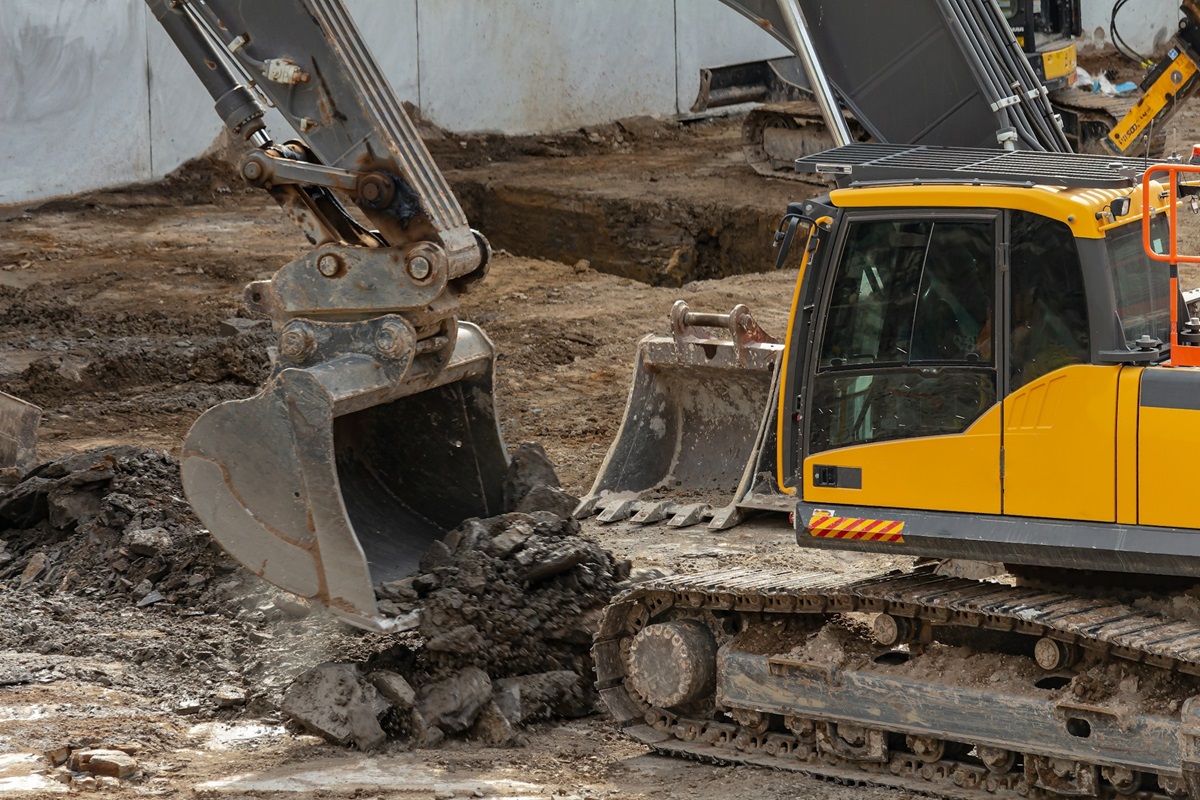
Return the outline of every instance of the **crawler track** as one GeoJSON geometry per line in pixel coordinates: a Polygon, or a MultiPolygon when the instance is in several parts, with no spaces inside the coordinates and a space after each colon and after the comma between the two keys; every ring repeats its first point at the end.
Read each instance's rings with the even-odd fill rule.
{"type": "MultiPolygon", "coordinates": [[[[756,624],[813,632],[836,614],[883,613],[913,631],[951,628],[1000,632],[1060,643],[1063,651],[1094,665],[1114,658],[1179,675],[1188,687],[1200,673],[1200,625],[1102,598],[941,576],[928,572],[879,575],[847,583],[844,577],[827,573],[768,572],[738,569],[709,572],[644,584],[620,596],[606,609],[594,646],[599,690],[614,718],[629,736],[662,753],[716,762],[764,765],[846,783],[864,783],[950,797],[1186,797],[1200,750],[1200,704],[1182,696],[1173,713],[1094,707],[1061,692],[972,689],[902,677],[885,669],[840,667],[797,660],[782,649],[741,648],[737,634],[756,624]],[[669,708],[654,707],[634,686],[631,645],[643,630],[673,620],[705,623],[716,642],[715,696],[669,708]]],[[[668,660],[669,669],[687,672],[686,658],[668,660]]]]}

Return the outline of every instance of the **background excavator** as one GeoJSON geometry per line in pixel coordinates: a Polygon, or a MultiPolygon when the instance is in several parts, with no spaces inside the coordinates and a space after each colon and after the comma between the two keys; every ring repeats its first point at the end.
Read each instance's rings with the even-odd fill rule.
{"type": "MultiPolygon", "coordinates": [[[[1200,409],[1200,321],[1188,317],[1177,286],[1176,213],[1194,167],[1046,151],[1065,137],[1039,86],[1018,90],[986,69],[969,101],[915,120],[919,129],[988,130],[988,149],[859,142],[799,160],[798,169],[837,180],[837,190],[789,206],[777,238],[781,254],[804,248],[788,332],[777,342],[741,306],[724,316],[674,308],[671,336],[644,339],[624,424],[581,514],[730,524],[745,507],[788,509],[801,545],[932,558],[912,571],[847,579],[820,573],[725,570],[647,582],[613,600],[595,636],[596,683],[613,717],[629,736],[665,753],[786,768],[833,778],[954,795],[1200,797],[1200,623],[1157,593],[1200,577],[1200,528],[1183,505],[1158,501],[1187,492],[1192,477],[1175,463],[1190,452],[1200,409]],[[1003,562],[1010,574],[997,580],[953,577],[942,568],[953,560],[1003,562]],[[671,491],[722,492],[739,478],[736,501],[722,512],[707,502],[672,505],[671,491]],[[1010,91],[1011,103],[988,101],[988,89],[1010,91]],[[978,654],[993,656],[987,675],[973,669],[978,654]]],[[[183,446],[183,481],[190,503],[221,544],[251,570],[361,626],[387,629],[371,587],[408,571],[428,543],[467,517],[497,514],[507,457],[492,408],[492,346],[479,328],[459,318],[457,296],[484,278],[489,247],[468,222],[337,0],[147,2],[209,90],[226,125],[253,146],[239,168],[300,223],[314,250],[247,289],[246,305],[271,317],[279,333],[279,363],[257,397],[214,407],[198,420],[183,446]],[[301,139],[278,144],[265,132],[259,90],[281,110],[301,139]]],[[[796,45],[817,80],[828,73],[808,46],[800,5],[736,3],[796,45]]],[[[1004,17],[991,5],[975,23],[996,31],[1004,17]]],[[[820,103],[845,122],[831,87],[820,103]]],[[[1000,59],[1032,73],[1025,57],[1000,59]]]]}
{"type": "MultiPolygon", "coordinates": [[[[801,180],[812,178],[791,168],[794,159],[851,141],[968,146],[995,146],[996,128],[983,122],[995,114],[1008,112],[1013,130],[1021,135],[1016,147],[1101,154],[1162,156],[1166,138],[1166,124],[1182,100],[1194,92],[1200,53],[1200,9],[1193,0],[1181,4],[1182,19],[1163,59],[1148,69],[1136,92],[1114,97],[1075,86],[1077,59],[1074,37],[1080,33],[1080,0],[940,0],[936,2],[864,6],[799,0],[811,57],[788,40],[783,43],[801,55],[703,69],[693,112],[752,101],[764,103],[749,110],[743,124],[743,150],[750,165],[763,175],[801,180]],[[818,102],[824,88],[804,62],[819,58],[828,86],[843,108],[848,130],[840,132],[818,102]],[[1063,136],[1047,135],[1037,119],[1049,112],[1057,117],[1063,136]],[[1039,106],[1022,120],[1022,104],[1039,106]]],[[[768,20],[780,34],[787,31],[772,14],[775,3],[728,3],[754,18],[768,20]]],[[[1115,42],[1121,41],[1115,19],[1118,2],[1109,31],[1115,42]]]]}

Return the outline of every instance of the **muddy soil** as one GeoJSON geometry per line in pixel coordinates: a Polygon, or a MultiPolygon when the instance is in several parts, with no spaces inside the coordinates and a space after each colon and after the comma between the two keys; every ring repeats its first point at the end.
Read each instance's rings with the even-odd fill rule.
{"type": "MultiPolygon", "coordinates": [[[[46,488],[44,517],[11,519],[0,540],[0,794],[38,796],[68,789],[43,773],[43,754],[94,746],[120,749],[136,758],[140,777],[110,791],[134,795],[339,797],[566,796],[717,798],[885,798],[903,794],[844,787],[748,768],[724,769],[651,757],[610,730],[601,718],[533,725],[522,747],[495,749],[455,741],[435,750],[409,750],[397,743],[367,757],[286,728],[276,705],[291,679],[322,661],[367,660],[382,647],[378,636],[351,630],[258,582],[212,546],[184,505],[172,472],[183,435],[197,415],[216,402],[249,396],[266,373],[273,334],[240,312],[240,289],[306,250],[302,237],[266,196],[243,187],[219,161],[197,164],[161,183],[0,210],[0,387],[44,406],[40,456],[47,459],[87,450],[107,481],[98,506],[79,506],[80,483],[46,488]],[[50,508],[64,515],[87,525],[56,526],[50,508]]],[[[739,162],[736,121],[672,127],[631,122],[558,137],[460,139],[431,132],[431,147],[482,217],[481,226],[498,248],[490,276],[464,306],[498,344],[497,393],[501,427],[508,442],[539,441],[556,464],[566,491],[584,494],[620,422],[638,337],[666,330],[669,308],[680,297],[696,309],[723,311],[745,302],[768,331],[783,334],[796,272],[771,270],[766,210],[817,192],[815,187],[758,178],[739,162]],[[505,213],[487,217],[497,189],[534,173],[562,192],[577,182],[586,188],[590,235],[562,245],[550,261],[529,256],[505,213]],[[656,255],[617,276],[622,249],[607,242],[613,230],[627,252],[642,238],[656,255]],[[670,284],[694,267],[703,278],[673,289],[635,281],[630,274],[670,284]],[[668,208],[661,196],[664,183],[694,204],[668,208]],[[622,218],[613,223],[614,198],[623,196],[622,218]]],[[[889,566],[889,559],[799,551],[785,520],[770,520],[724,532],[586,526],[582,537],[635,564],[684,571],[753,564],[852,572],[889,566]]],[[[1200,128],[1190,107],[1176,118],[1173,141],[1182,148],[1200,128]]]]}

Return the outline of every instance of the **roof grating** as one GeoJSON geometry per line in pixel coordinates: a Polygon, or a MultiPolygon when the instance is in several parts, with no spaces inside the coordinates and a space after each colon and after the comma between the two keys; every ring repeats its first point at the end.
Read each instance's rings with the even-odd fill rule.
{"type": "Polygon", "coordinates": [[[976,183],[1018,185],[1049,185],[1088,188],[1127,188],[1135,185],[1151,163],[1140,159],[1030,151],[1007,151],[979,148],[958,148],[867,143],[848,145],[796,159],[796,171],[834,176],[841,187],[878,183],[976,183]]]}

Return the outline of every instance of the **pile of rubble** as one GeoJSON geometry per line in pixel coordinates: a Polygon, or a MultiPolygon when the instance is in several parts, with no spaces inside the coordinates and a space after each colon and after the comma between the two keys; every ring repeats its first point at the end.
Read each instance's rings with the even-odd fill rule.
{"type": "Polygon", "coordinates": [[[579,524],[569,515],[577,500],[562,490],[543,451],[535,445],[524,445],[515,452],[506,492],[506,504],[514,512],[488,519],[470,519],[432,546],[422,560],[420,574],[376,587],[380,602],[389,612],[417,618],[416,633],[357,663],[325,663],[301,675],[286,692],[281,710],[306,728],[336,742],[370,750],[390,738],[418,746],[433,746],[447,736],[459,735],[493,745],[519,741],[519,727],[533,719],[589,714],[595,704],[589,643],[601,610],[629,575],[629,565],[579,535],[579,524]]]}
{"type": "Polygon", "coordinates": [[[139,607],[162,604],[184,608],[204,605],[210,600],[208,586],[214,576],[234,572],[236,564],[219,550],[199,524],[182,495],[177,461],[165,452],[129,446],[112,446],[70,455],[39,466],[0,499],[0,586],[47,595],[63,592],[109,598],[125,597],[139,607]]]}
{"type": "MultiPolygon", "coordinates": [[[[111,679],[114,686],[158,693],[177,713],[215,716],[280,712],[331,741],[368,749],[390,740],[428,748],[449,735],[494,744],[519,742],[521,726],[534,719],[589,714],[596,706],[589,644],[601,610],[629,577],[629,566],[584,537],[571,514],[577,500],[562,489],[544,452],[534,444],[516,450],[505,488],[506,515],[469,520],[430,546],[416,575],[375,587],[384,614],[409,621],[402,632],[375,634],[349,630],[301,600],[269,588],[237,567],[200,525],[181,493],[177,462],[167,453],[128,446],[102,448],[44,463],[0,497],[0,586],[11,593],[6,613],[15,621],[0,643],[17,653],[98,654],[138,665],[111,679]],[[130,648],[119,635],[96,640],[85,627],[106,618],[122,629],[121,609],[154,613],[155,635],[130,648]]],[[[52,681],[59,674],[29,667],[16,683],[52,681]]]]}

